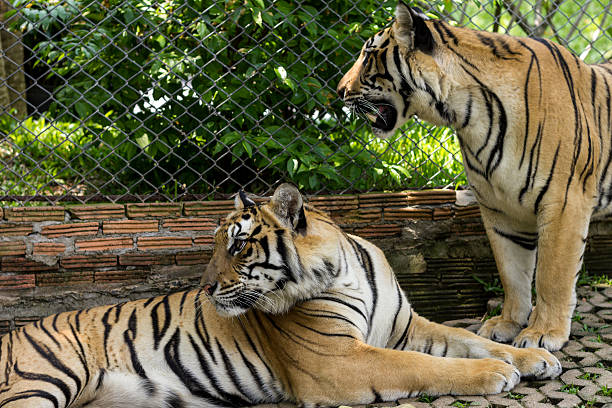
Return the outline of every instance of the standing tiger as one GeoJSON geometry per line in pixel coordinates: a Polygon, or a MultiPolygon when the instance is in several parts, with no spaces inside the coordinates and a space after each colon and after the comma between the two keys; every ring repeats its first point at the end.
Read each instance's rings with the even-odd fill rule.
{"type": "Polygon", "coordinates": [[[413,312],[381,250],[363,239],[345,233],[325,215],[305,206],[296,188],[287,184],[279,186],[268,204],[258,206],[243,193],[237,196],[236,209],[216,231],[214,252],[198,290],[54,315],[15,330],[0,339],[0,408],[49,408],[67,407],[110,408],[248,406],[257,403],[291,400],[307,406],[369,403],[376,400],[391,400],[419,394],[489,394],[511,389],[522,376],[543,378],[556,377],[562,369],[557,359],[545,349],[520,349],[487,340],[463,329],[451,328],[430,322],[413,312]]]}
{"type": "Polygon", "coordinates": [[[399,1],[393,24],[366,41],[357,60],[338,85],[339,95],[350,108],[369,117],[376,136],[387,137],[414,115],[435,124],[453,127],[457,133],[468,181],[478,201],[505,292],[504,306],[501,316],[488,320],[478,332],[482,336],[519,347],[543,347],[551,351],[558,350],[568,341],[572,314],[576,303],[575,284],[581,264],[591,216],[609,214],[612,209],[612,128],[611,110],[612,64],[587,65],[563,47],[544,39],[521,38],[454,27],[441,20],[431,20],[399,1]],[[537,300],[532,312],[531,288],[534,272],[537,300]]]}

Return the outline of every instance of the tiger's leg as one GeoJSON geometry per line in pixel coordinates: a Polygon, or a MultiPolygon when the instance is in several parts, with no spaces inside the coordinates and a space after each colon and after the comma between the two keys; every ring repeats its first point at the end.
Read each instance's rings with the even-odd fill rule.
{"type": "Polygon", "coordinates": [[[514,345],[518,347],[543,347],[551,351],[559,350],[569,339],[572,314],[576,304],[575,284],[582,262],[591,213],[591,203],[587,202],[583,205],[569,204],[562,210],[558,208],[548,208],[541,214],[538,247],[538,254],[536,274],[536,305],[530,317],[528,326],[514,340],[514,345]]]}
{"type": "Polygon", "coordinates": [[[560,374],[562,369],[558,359],[545,349],[534,348],[526,349],[516,348],[512,346],[495,342],[479,336],[467,330],[459,328],[453,328],[429,321],[413,312],[412,322],[407,334],[408,340],[404,348],[410,350],[421,351],[432,355],[446,357],[487,358],[495,358],[512,364],[518,368],[522,376],[536,378],[555,378],[560,374]]]}
{"type": "Polygon", "coordinates": [[[333,345],[333,353],[310,353],[302,347],[300,354],[295,354],[293,350],[285,350],[291,356],[299,355],[300,364],[293,367],[291,363],[284,364],[288,372],[291,393],[297,401],[308,407],[324,405],[331,406],[372,403],[377,400],[393,400],[425,393],[432,395],[450,394],[455,395],[474,395],[493,394],[512,389],[520,380],[520,374],[516,367],[496,359],[473,359],[437,357],[418,352],[395,350],[373,347],[359,341],[346,339],[333,345]]]}
{"type": "Polygon", "coordinates": [[[478,332],[479,335],[499,342],[509,342],[513,340],[522,328],[526,326],[532,309],[531,300],[531,292],[533,273],[535,268],[537,247],[537,234],[521,231],[504,217],[482,207],[481,211],[486,230],[493,252],[504,290],[504,303],[501,315],[493,317],[485,322],[478,332]]]}

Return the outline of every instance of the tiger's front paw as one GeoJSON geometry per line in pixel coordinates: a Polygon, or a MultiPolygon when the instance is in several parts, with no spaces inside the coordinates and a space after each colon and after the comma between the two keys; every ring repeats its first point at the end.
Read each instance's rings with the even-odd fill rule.
{"type": "Polygon", "coordinates": [[[547,350],[540,348],[529,348],[527,349],[518,349],[513,353],[512,362],[519,370],[522,377],[541,379],[556,378],[561,374],[562,368],[558,359],[547,350]]]}
{"type": "Polygon", "coordinates": [[[483,359],[475,360],[477,367],[473,378],[464,378],[470,382],[468,392],[461,392],[460,394],[482,395],[491,394],[495,394],[513,389],[520,381],[520,372],[514,365],[508,364],[499,360],[486,358],[488,359],[483,359]]]}
{"type": "Polygon", "coordinates": [[[502,343],[509,343],[518,335],[521,330],[521,326],[517,323],[511,320],[504,319],[500,316],[495,316],[483,323],[477,334],[483,337],[502,343]]]}
{"type": "Polygon", "coordinates": [[[569,332],[567,333],[563,330],[553,329],[545,330],[528,327],[519,333],[517,337],[514,339],[513,346],[521,348],[527,348],[540,347],[552,352],[560,350],[569,340],[569,332]]]}

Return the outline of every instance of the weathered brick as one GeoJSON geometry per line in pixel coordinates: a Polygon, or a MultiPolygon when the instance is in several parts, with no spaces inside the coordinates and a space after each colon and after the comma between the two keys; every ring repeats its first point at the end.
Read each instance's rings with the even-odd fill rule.
{"type": "Polygon", "coordinates": [[[433,213],[433,219],[435,220],[439,220],[451,218],[453,215],[453,211],[451,208],[445,207],[441,207],[443,208],[434,208],[433,213]]]}
{"type": "Polygon", "coordinates": [[[18,327],[24,326],[28,324],[33,323],[41,319],[44,316],[35,316],[25,317],[21,316],[23,317],[16,317],[15,320],[15,325],[18,327]]]}
{"type": "Polygon", "coordinates": [[[223,200],[219,201],[207,201],[189,202],[184,204],[183,211],[186,216],[216,216],[214,217],[224,216],[235,210],[234,203],[232,200],[223,200]]]}
{"type": "Polygon", "coordinates": [[[120,238],[100,238],[85,240],[78,240],[74,243],[78,251],[109,251],[129,248],[133,247],[133,237],[122,237],[120,238]]]}
{"type": "Polygon", "coordinates": [[[95,271],[94,276],[94,282],[99,283],[121,282],[128,281],[135,281],[133,280],[141,281],[146,280],[149,274],[149,270],[139,269],[131,269],[127,270],[119,270],[99,271],[95,271]]]}
{"type": "Polygon", "coordinates": [[[169,219],[164,221],[163,226],[171,231],[213,231],[217,228],[218,224],[214,219],[208,218],[196,217],[198,218],[183,218],[169,219]]]}
{"type": "Polygon", "coordinates": [[[117,265],[117,256],[115,255],[103,254],[105,255],[82,255],[66,257],[60,260],[60,265],[64,268],[68,269],[85,268],[93,268],[112,267],[117,265]]]}
{"type": "Polygon", "coordinates": [[[0,289],[27,289],[35,287],[35,274],[15,274],[13,275],[0,275],[0,289]]]}
{"type": "Polygon", "coordinates": [[[181,204],[175,203],[137,203],[133,204],[127,204],[127,214],[129,218],[156,217],[176,216],[180,216],[181,212],[181,204]]]}
{"type": "Polygon", "coordinates": [[[435,189],[431,190],[411,191],[407,193],[407,200],[408,204],[413,205],[427,205],[448,204],[455,203],[456,199],[456,194],[455,190],[443,189],[435,189]]]}
{"type": "Polygon", "coordinates": [[[210,246],[214,244],[214,236],[212,235],[202,235],[204,236],[200,236],[194,237],[194,245],[199,246],[210,246]]]}
{"type": "Polygon", "coordinates": [[[61,243],[51,242],[40,242],[34,243],[33,250],[33,255],[37,256],[41,255],[52,256],[56,256],[61,254],[65,252],[66,248],[65,244],[61,243]]]}
{"type": "Polygon", "coordinates": [[[431,220],[433,217],[433,213],[432,209],[411,207],[403,207],[399,208],[384,208],[384,218],[386,221],[397,220],[422,219],[427,219],[431,220]]]}
{"type": "Polygon", "coordinates": [[[25,255],[26,251],[26,246],[24,240],[20,240],[16,241],[0,241],[0,256],[13,255],[25,255]]]}
{"type": "Polygon", "coordinates": [[[94,280],[94,272],[90,271],[81,271],[69,270],[56,273],[52,273],[36,274],[36,286],[42,287],[47,286],[62,286],[75,284],[92,283],[94,280]]]}
{"type": "Polygon", "coordinates": [[[46,207],[23,207],[9,208],[5,209],[5,218],[9,221],[30,222],[53,221],[64,221],[64,208],[59,206],[48,206],[46,207]]]}
{"type": "Polygon", "coordinates": [[[0,223],[0,236],[25,236],[33,232],[33,224],[9,223],[0,223]]]}
{"type": "Polygon", "coordinates": [[[359,203],[357,195],[336,195],[334,196],[317,196],[309,198],[308,203],[320,210],[338,211],[339,210],[353,210],[359,208],[359,203]]]}
{"type": "Polygon", "coordinates": [[[138,250],[158,250],[191,247],[192,245],[192,239],[188,237],[162,236],[164,237],[139,237],[137,242],[138,250]]]}
{"type": "Polygon", "coordinates": [[[50,265],[23,257],[14,257],[3,257],[1,263],[1,270],[4,272],[33,272],[50,271],[54,271],[58,269],[57,263],[50,265]]]}
{"type": "Polygon", "coordinates": [[[125,217],[125,209],[124,205],[118,204],[99,204],[97,205],[82,205],[72,206],[67,208],[73,218],[85,220],[105,220],[125,217]]]}
{"type": "Polygon", "coordinates": [[[98,231],[99,227],[98,222],[87,222],[83,223],[68,223],[44,226],[40,232],[47,237],[51,238],[75,236],[92,235],[96,235],[98,231]]]}
{"type": "Polygon", "coordinates": [[[475,205],[471,206],[461,207],[455,207],[455,217],[460,218],[473,218],[480,217],[481,215],[479,206],[475,205]]]}
{"type": "Polygon", "coordinates": [[[383,213],[381,208],[360,208],[358,211],[358,217],[360,221],[374,222],[378,221],[382,219],[382,215],[383,213]]]}
{"type": "Polygon", "coordinates": [[[130,234],[146,232],[157,232],[159,229],[159,224],[157,220],[120,220],[116,221],[107,221],[103,222],[103,234],[130,234]]]}
{"type": "Polygon", "coordinates": [[[2,319],[4,320],[0,320],[0,336],[1,336],[9,332],[12,328],[12,320],[2,319]]]}
{"type": "Polygon", "coordinates": [[[370,225],[366,227],[354,229],[356,234],[362,237],[380,237],[399,236],[401,232],[401,226],[396,224],[379,224],[375,225],[370,225]]]}
{"type": "Polygon", "coordinates": [[[358,195],[359,207],[362,208],[378,207],[401,206],[405,206],[407,203],[406,199],[407,195],[407,192],[399,192],[397,193],[370,193],[362,194],[358,195]]]}
{"type": "Polygon", "coordinates": [[[175,262],[173,255],[168,254],[164,254],[136,253],[130,253],[128,254],[123,254],[119,256],[119,264],[126,266],[138,266],[161,265],[169,265],[175,262]]]}
{"type": "Polygon", "coordinates": [[[179,265],[187,265],[206,264],[209,262],[212,254],[211,251],[196,251],[194,252],[188,252],[180,253],[176,254],[176,263],[179,265]]]}

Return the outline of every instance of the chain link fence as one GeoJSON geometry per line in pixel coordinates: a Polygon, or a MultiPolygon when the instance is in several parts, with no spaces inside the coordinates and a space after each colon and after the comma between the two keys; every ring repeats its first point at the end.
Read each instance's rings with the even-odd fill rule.
{"type": "MultiPolygon", "coordinates": [[[[390,23],[396,2],[365,0],[303,1],[233,0],[161,0],[0,0],[0,200],[7,204],[66,202],[170,201],[220,198],[240,187],[265,196],[281,181],[292,180],[308,193],[316,194],[456,186],[466,184],[457,141],[451,129],[433,127],[415,119],[390,140],[375,139],[365,121],[351,116],[334,92],[337,82],[353,63],[365,38],[390,23]]],[[[523,36],[532,35],[550,38],[566,46],[590,63],[611,58],[610,0],[518,0],[413,2],[431,15],[459,25],[523,36]]]]}

